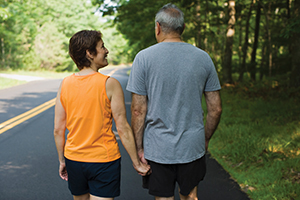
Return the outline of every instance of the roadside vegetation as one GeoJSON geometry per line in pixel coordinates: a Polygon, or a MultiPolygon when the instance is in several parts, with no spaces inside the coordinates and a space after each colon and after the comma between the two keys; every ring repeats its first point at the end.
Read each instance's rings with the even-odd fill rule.
{"type": "Polygon", "coordinates": [[[23,81],[12,79],[0,77],[0,89],[3,89],[18,85],[26,83],[26,81],[23,81]]]}
{"type": "MultiPolygon", "coordinates": [[[[15,74],[19,75],[32,76],[41,77],[49,79],[58,79],[63,78],[71,74],[71,72],[60,72],[60,73],[53,71],[45,71],[47,70],[39,71],[34,71],[18,70],[12,71],[14,70],[9,70],[3,71],[5,70],[0,70],[0,73],[7,74],[15,74]]],[[[3,89],[15,86],[22,84],[27,83],[27,81],[19,80],[8,78],[0,77],[0,89],[3,89]]]]}
{"type": "Polygon", "coordinates": [[[212,155],[231,175],[239,184],[243,191],[247,193],[252,200],[269,200],[273,199],[288,200],[293,200],[300,199],[300,97],[300,90],[284,90],[279,87],[272,81],[266,82],[259,84],[254,84],[250,82],[242,84],[232,85],[223,88],[221,91],[223,110],[221,121],[217,130],[209,146],[209,150],[212,155]]]}
{"type": "Polygon", "coordinates": [[[67,72],[69,71],[62,72],[58,72],[45,70],[41,71],[41,70],[36,71],[18,70],[0,70],[0,73],[9,74],[13,74],[29,76],[41,77],[45,78],[58,79],[63,78],[73,73],[74,72],[67,72]]]}

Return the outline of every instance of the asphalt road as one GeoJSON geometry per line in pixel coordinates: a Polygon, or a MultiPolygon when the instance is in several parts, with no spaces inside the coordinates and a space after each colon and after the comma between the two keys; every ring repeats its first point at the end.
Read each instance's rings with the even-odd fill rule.
{"type": "MultiPolygon", "coordinates": [[[[67,183],[59,178],[58,173],[58,160],[53,135],[54,106],[37,115],[1,134],[0,135],[0,200],[71,200],[72,196],[68,190],[67,183]]],[[[0,90],[0,124],[56,97],[57,90],[61,81],[60,79],[53,79],[49,80],[41,80],[29,82],[23,85],[18,86],[6,89],[0,90]]],[[[239,187],[222,168],[217,162],[208,156],[207,159],[207,173],[204,181],[199,184],[199,200],[245,200],[250,199],[240,189],[239,187]]],[[[140,177],[133,168],[129,157],[119,140],[119,142],[122,158],[121,196],[115,200],[149,200],[155,199],[148,194],[147,190],[142,189],[141,185],[142,181],[140,177]]],[[[119,80],[124,90],[126,108],[128,119],[130,123],[130,109],[131,95],[125,89],[128,78],[126,74],[128,69],[124,68],[116,70],[112,68],[101,70],[101,73],[108,74],[115,70],[112,76],[119,80]]],[[[176,189],[175,200],[179,199],[176,189]]]]}

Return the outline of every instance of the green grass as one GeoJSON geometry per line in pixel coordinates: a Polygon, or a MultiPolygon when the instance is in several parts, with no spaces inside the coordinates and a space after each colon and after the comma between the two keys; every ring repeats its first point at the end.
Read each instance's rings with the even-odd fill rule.
{"type": "Polygon", "coordinates": [[[0,77],[0,89],[3,89],[18,85],[26,83],[26,81],[23,81],[11,79],[0,77]]]}
{"type": "MultiPolygon", "coordinates": [[[[24,75],[31,76],[42,77],[48,79],[61,79],[73,73],[69,72],[65,72],[61,73],[48,71],[29,71],[19,70],[17,71],[8,70],[4,71],[0,71],[0,73],[7,74],[11,74],[24,75]]],[[[15,86],[26,83],[26,81],[24,81],[13,79],[8,78],[0,77],[0,89],[3,89],[15,86]]]]}
{"type": "Polygon", "coordinates": [[[5,71],[0,71],[0,73],[9,74],[15,74],[22,75],[33,76],[46,78],[57,79],[63,78],[73,73],[71,72],[63,72],[45,71],[33,71],[19,70],[15,71],[11,70],[7,70],[5,71]]]}
{"type": "Polygon", "coordinates": [[[273,95],[276,88],[272,87],[262,93],[259,92],[259,89],[251,88],[254,92],[244,91],[239,88],[224,88],[221,92],[223,111],[221,121],[217,130],[210,143],[209,150],[214,158],[224,167],[239,184],[244,191],[248,194],[251,199],[264,200],[276,199],[285,200],[300,199],[300,102],[299,98],[281,98],[279,94],[273,95]]]}

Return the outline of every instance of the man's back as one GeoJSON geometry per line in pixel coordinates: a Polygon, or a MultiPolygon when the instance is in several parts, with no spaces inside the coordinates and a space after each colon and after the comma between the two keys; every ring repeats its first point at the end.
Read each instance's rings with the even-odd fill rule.
{"type": "Polygon", "coordinates": [[[201,50],[189,44],[180,42],[161,42],[142,51],[137,55],[133,64],[131,75],[127,88],[131,92],[142,95],[148,96],[148,108],[145,125],[144,146],[145,158],[160,163],[187,163],[202,157],[205,153],[205,144],[203,118],[203,113],[201,105],[201,99],[204,91],[212,91],[220,89],[219,81],[213,64],[208,54],[201,50]]]}

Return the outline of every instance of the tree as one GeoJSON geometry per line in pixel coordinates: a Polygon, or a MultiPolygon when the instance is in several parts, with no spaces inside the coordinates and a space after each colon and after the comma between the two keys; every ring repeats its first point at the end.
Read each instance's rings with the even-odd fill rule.
{"type": "Polygon", "coordinates": [[[255,30],[254,41],[252,50],[251,59],[250,68],[249,66],[251,80],[255,81],[256,79],[256,54],[258,46],[259,35],[260,23],[261,9],[261,5],[259,4],[259,0],[257,0],[256,7],[257,7],[256,12],[255,30]]]}
{"type": "Polygon", "coordinates": [[[269,2],[269,9],[267,10],[265,6],[260,1],[260,4],[262,7],[263,8],[266,20],[266,24],[265,26],[267,34],[267,47],[269,55],[268,58],[269,58],[268,61],[269,65],[268,66],[269,73],[268,74],[270,77],[272,74],[273,58],[272,49],[272,45],[270,23],[270,12],[271,2],[269,2]]]}
{"type": "Polygon", "coordinates": [[[294,8],[293,17],[290,19],[289,26],[291,33],[291,46],[292,68],[290,78],[290,86],[295,87],[300,87],[300,27],[300,2],[299,0],[295,0],[294,3],[294,8]]]}
{"type": "Polygon", "coordinates": [[[14,69],[26,68],[32,70],[43,68],[44,69],[69,70],[73,70],[74,67],[71,60],[68,55],[68,39],[76,32],[83,29],[97,29],[101,26],[97,16],[93,14],[95,10],[91,4],[84,0],[78,0],[74,1],[70,0],[61,1],[57,0],[8,0],[0,3],[3,8],[0,12],[0,32],[1,44],[2,62],[5,61],[5,65],[0,66],[3,68],[10,68],[14,69]],[[4,8],[8,13],[5,20],[1,15],[4,8]]]}
{"type": "Polygon", "coordinates": [[[252,13],[253,4],[254,4],[253,0],[252,1],[252,2],[249,9],[248,14],[246,21],[246,25],[245,36],[244,44],[242,50],[243,54],[242,61],[242,65],[240,66],[240,70],[239,81],[242,81],[244,76],[245,71],[247,71],[246,65],[247,53],[249,42],[249,32],[250,20],[252,13]]]}
{"type": "Polygon", "coordinates": [[[227,30],[226,39],[226,43],[224,60],[223,69],[223,83],[233,83],[232,76],[232,69],[231,71],[232,65],[232,52],[233,40],[235,32],[234,25],[235,27],[235,0],[229,0],[228,3],[228,12],[229,18],[227,30]]]}

